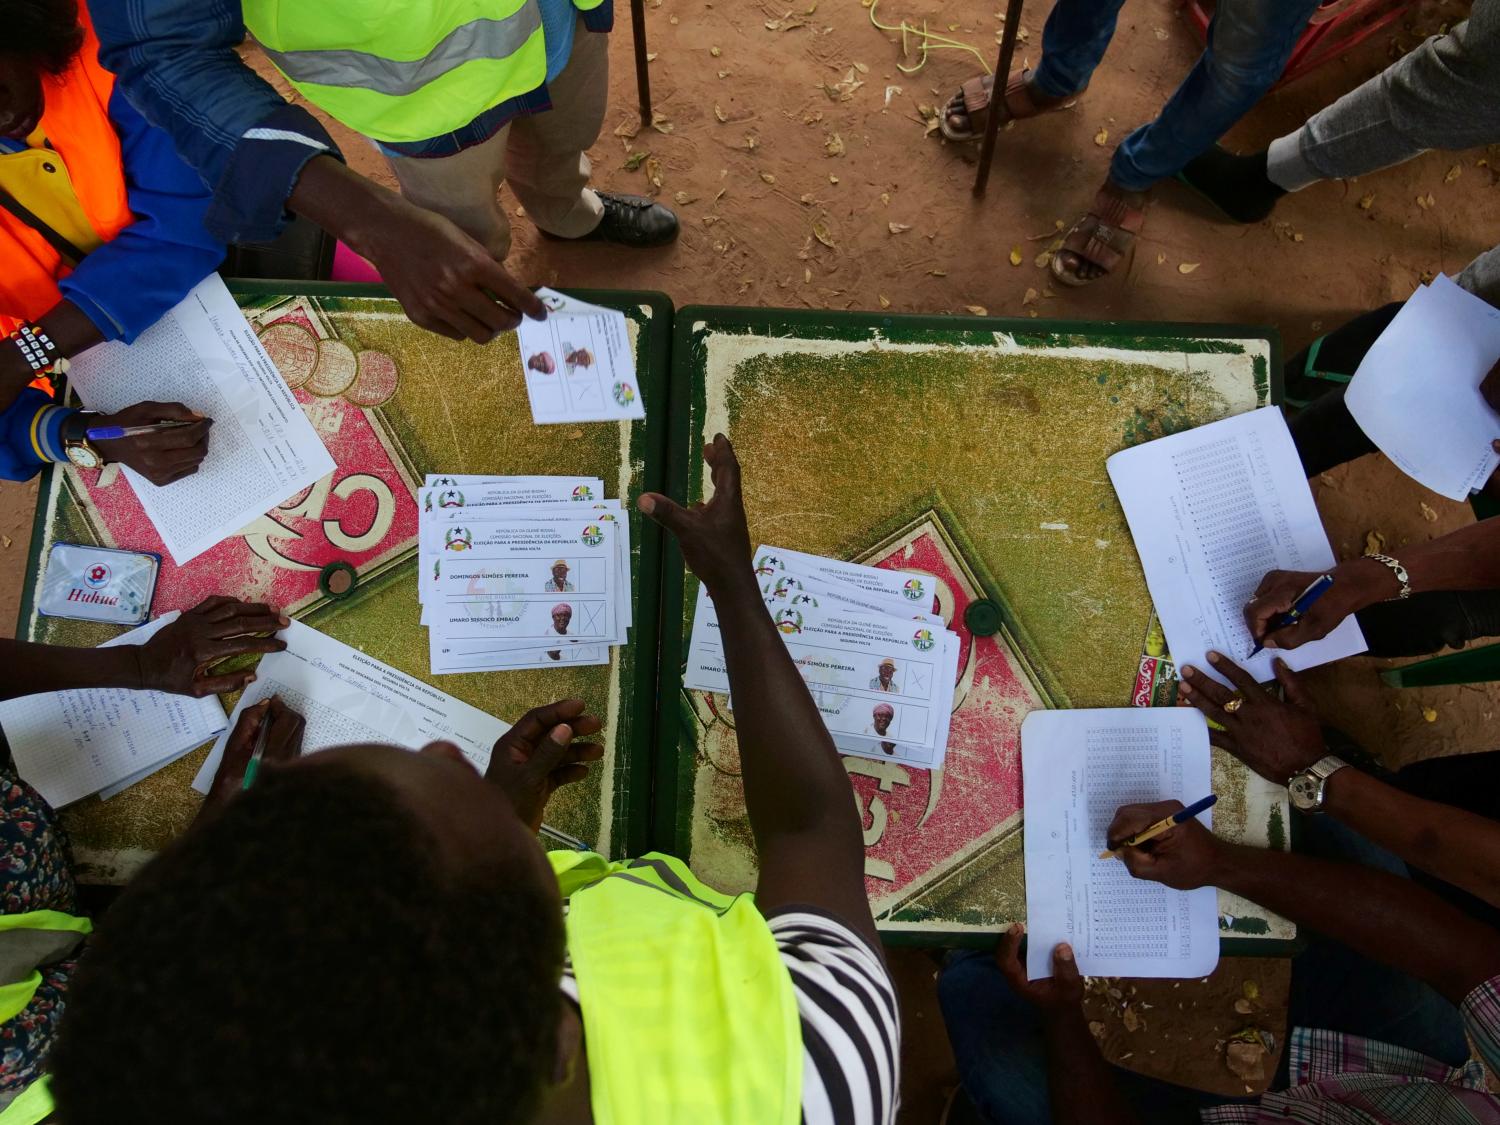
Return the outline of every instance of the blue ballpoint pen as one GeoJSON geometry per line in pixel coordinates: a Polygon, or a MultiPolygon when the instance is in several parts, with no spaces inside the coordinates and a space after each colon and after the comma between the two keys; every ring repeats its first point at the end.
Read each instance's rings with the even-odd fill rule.
{"type": "MultiPolygon", "coordinates": [[[[1267,633],[1296,624],[1311,607],[1333,584],[1333,577],[1329,574],[1323,574],[1313,581],[1297,598],[1291,608],[1273,621],[1267,629],[1267,633]]],[[[1253,657],[1263,650],[1264,645],[1258,642],[1248,656],[1253,657]]]]}
{"type": "Polygon", "coordinates": [[[116,440],[127,437],[140,436],[190,425],[196,424],[196,421],[178,420],[169,420],[159,422],[134,426],[115,426],[93,427],[86,430],[85,437],[91,441],[116,440]]]}

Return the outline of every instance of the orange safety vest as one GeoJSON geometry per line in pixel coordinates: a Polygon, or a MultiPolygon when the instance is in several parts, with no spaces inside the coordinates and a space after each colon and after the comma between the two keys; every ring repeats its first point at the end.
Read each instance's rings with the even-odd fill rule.
{"type": "MultiPolygon", "coordinates": [[[[112,239],[133,220],[128,201],[119,137],[107,112],[115,77],[97,62],[99,44],[83,3],[77,10],[84,34],[83,46],[61,75],[43,74],[44,113],[37,128],[51,142],[51,148],[30,148],[14,154],[0,154],[0,185],[36,215],[58,214],[74,216],[73,226],[93,237],[69,239],[86,252],[112,239]]],[[[21,323],[41,317],[62,298],[58,283],[73,267],[42,235],[0,206],[0,338],[14,331],[21,323]]]]}

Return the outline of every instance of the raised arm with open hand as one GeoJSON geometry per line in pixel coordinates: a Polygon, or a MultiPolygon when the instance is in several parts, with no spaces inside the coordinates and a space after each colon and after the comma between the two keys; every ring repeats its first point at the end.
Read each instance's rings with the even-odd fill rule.
{"type": "Polygon", "coordinates": [[[688,566],[707,587],[717,612],[732,694],[747,808],[759,858],[758,903],[763,912],[790,905],[808,905],[827,911],[880,947],[864,887],[864,848],[850,782],[816,706],[766,608],[751,565],[751,546],[740,487],[740,467],[729,441],[719,433],[703,454],[712,472],[714,496],[688,509],[657,493],[642,494],[638,507],[676,537],[688,566]]]}

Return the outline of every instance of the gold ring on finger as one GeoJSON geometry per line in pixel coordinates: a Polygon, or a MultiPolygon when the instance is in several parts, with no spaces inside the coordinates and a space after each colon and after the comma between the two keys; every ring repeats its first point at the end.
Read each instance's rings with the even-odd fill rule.
{"type": "Polygon", "coordinates": [[[1235,695],[1225,702],[1222,709],[1227,713],[1232,714],[1236,713],[1242,707],[1244,700],[1243,696],[1235,695]]]}

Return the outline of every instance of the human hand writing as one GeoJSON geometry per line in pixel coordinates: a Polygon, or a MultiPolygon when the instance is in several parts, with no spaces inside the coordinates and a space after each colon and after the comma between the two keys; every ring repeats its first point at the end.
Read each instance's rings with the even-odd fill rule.
{"type": "Polygon", "coordinates": [[[1334,580],[1325,593],[1313,603],[1295,624],[1272,629],[1273,621],[1291,608],[1301,594],[1324,572],[1271,570],[1263,578],[1244,608],[1244,617],[1251,635],[1266,648],[1293,649],[1329,634],[1350,614],[1395,594],[1398,588],[1392,585],[1391,572],[1381,564],[1369,559],[1360,558],[1339,564],[1328,572],[1334,580]]]}
{"type": "Polygon", "coordinates": [[[723,434],[716,434],[712,442],[704,448],[704,457],[711,470],[714,493],[709,501],[686,508],[658,493],[644,493],[638,500],[639,509],[676,536],[687,566],[708,588],[710,595],[715,597],[746,581],[756,598],[754,575],[750,563],[751,547],[741,491],[741,469],[731,443],[723,434]]]}
{"type": "Polygon", "coordinates": [[[519,815],[534,832],[540,829],[546,805],[557,788],[586,778],[589,764],[603,759],[603,746],[588,742],[573,742],[573,738],[594,735],[604,726],[597,717],[585,713],[585,702],[572,698],[536,708],[528,712],[497,740],[484,778],[505,792],[519,815]]]}
{"type": "Polygon", "coordinates": [[[180,403],[141,402],[115,413],[88,418],[89,428],[109,426],[127,427],[149,425],[164,421],[182,421],[190,424],[145,434],[92,443],[106,462],[116,462],[132,468],[156,486],[164,486],[197,472],[208,451],[209,432],[214,422],[180,403]]]}
{"type": "Polygon", "coordinates": [[[1107,831],[1108,847],[1120,851],[1120,856],[1133,876],[1184,891],[1212,884],[1218,879],[1227,847],[1196,819],[1190,819],[1137,846],[1118,847],[1125,841],[1159,821],[1183,809],[1181,801],[1172,801],[1126,805],[1118,810],[1107,831]]]}
{"type": "Polygon", "coordinates": [[[1301,682],[1280,658],[1272,662],[1276,677],[1286,697],[1280,701],[1253,680],[1251,676],[1223,655],[1212,651],[1207,655],[1215,670],[1230,680],[1235,689],[1226,688],[1189,664],[1182,668],[1181,697],[1224,730],[1209,729],[1210,741],[1234,755],[1261,776],[1279,785],[1325,756],[1327,748],[1315,707],[1301,682]],[[1234,712],[1226,711],[1223,705],[1236,696],[1243,701],[1234,712]]]}
{"type": "Polygon", "coordinates": [[[454,340],[467,339],[482,345],[519,324],[522,314],[542,321],[548,312],[538,297],[518,281],[480,244],[448,219],[393,196],[385,220],[368,232],[359,249],[370,260],[412,321],[421,327],[454,340]]]}
{"type": "Polygon", "coordinates": [[[142,688],[198,697],[241,689],[256,678],[252,669],[210,675],[209,666],[237,655],[283,651],[287,643],[271,635],[291,623],[287,617],[263,604],[244,602],[228,596],[209,597],[162,628],[137,650],[142,688]]]}
{"type": "Polygon", "coordinates": [[[1034,1006],[1045,1021],[1068,1016],[1081,1016],[1081,1006],[1084,994],[1084,984],[1070,945],[1062,942],[1054,948],[1052,956],[1053,977],[1030,981],[1020,951],[1025,928],[1018,924],[1012,924],[1002,939],[995,953],[996,963],[1011,989],[1034,1006]]]}
{"type": "Polygon", "coordinates": [[[261,728],[268,725],[260,768],[289,761],[300,755],[305,721],[299,713],[289,707],[277,695],[244,708],[226,742],[224,753],[210,789],[206,805],[220,807],[243,788],[244,777],[260,735],[261,728]]]}

